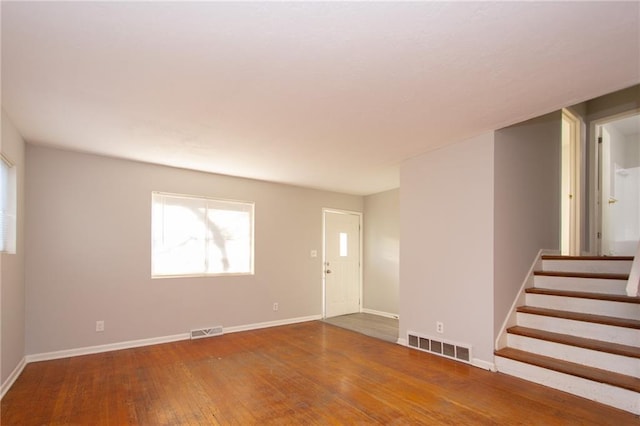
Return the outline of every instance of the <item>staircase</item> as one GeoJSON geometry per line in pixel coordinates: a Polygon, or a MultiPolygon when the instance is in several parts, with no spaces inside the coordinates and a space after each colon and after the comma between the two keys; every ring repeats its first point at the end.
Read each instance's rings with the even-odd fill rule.
{"type": "Polygon", "coordinates": [[[568,392],[640,415],[640,297],[627,297],[625,289],[633,257],[575,257],[542,255],[542,268],[533,272],[533,286],[525,289],[525,305],[516,308],[515,325],[506,329],[506,346],[495,351],[495,363],[498,371],[568,392]]]}

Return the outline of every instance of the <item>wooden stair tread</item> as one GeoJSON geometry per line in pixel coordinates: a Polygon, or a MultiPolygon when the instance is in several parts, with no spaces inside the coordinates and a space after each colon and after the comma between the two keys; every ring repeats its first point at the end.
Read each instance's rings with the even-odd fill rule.
{"type": "Polygon", "coordinates": [[[604,273],[582,272],[547,271],[534,271],[534,275],[539,276],[569,277],[576,278],[602,279],[623,280],[628,280],[630,274],[604,273]]]}
{"type": "Polygon", "coordinates": [[[640,393],[640,379],[609,371],[586,366],[579,364],[540,355],[508,347],[495,351],[495,355],[563,373],[610,385],[640,393]]]}
{"type": "Polygon", "coordinates": [[[522,306],[517,308],[517,312],[554,317],[559,318],[580,321],[595,323],[606,325],[622,327],[636,329],[640,329],[640,320],[629,319],[590,314],[542,308],[527,306],[522,306]]]}
{"type": "Polygon", "coordinates": [[[632,256],[576,256],[554,255],[542,255],[542,260],[595,260],[600,261],[598,260],[628,261],[633,261],[634,257],[632,256]]]}
{"type": "Polygon", "coordinates": [[[624,295],[576,291],[552,289],[534,287],[525,289],[525,293],[534,294],[559,296],[589,299],[609,301],[640,304],[640,297],[635,297],[624,295]]]}
{"type": "Polygon", "coordinates": [[[513,334],[572,346],[618,355],[640,359],[640,347],[631,346],[580,337],[552,332],[520,326],[512,326],[506,332],[513,334]]]}

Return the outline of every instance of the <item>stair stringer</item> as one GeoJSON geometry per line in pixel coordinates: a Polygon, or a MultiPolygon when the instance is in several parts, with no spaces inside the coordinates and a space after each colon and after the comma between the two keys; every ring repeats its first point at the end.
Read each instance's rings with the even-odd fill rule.
{"type": "Polygon", "coordinates": [[[558,254],[557,250],[540,249],[531,266],[515,298],[496,338],[495,345],[495,350],[501,349],[507,346],[507,329],[517,324],[517,307],[520,306],[525,305],[526,297],[525,289],[534,287],[534,279],[535,281],[534,271],[542,269],[542,256],[547,255],[553,255],[558,254]]]}

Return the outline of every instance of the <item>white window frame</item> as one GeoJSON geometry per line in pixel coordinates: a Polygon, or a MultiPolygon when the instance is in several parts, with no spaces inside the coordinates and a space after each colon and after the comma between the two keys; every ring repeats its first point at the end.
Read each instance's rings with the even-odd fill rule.
{"type": "Polygon", "coordinates": [[[1,172],[0,183],[0,251],[2,253],[16,254],[17,227],[17,186],[16,167],[14,163],[3,154],[0,153],[1,172]]]}
{"type": "Polygon", "coordinates": [[[153,191],[151,199],[151,220],[152,224],[151,235],[151,278],[201,277],[234,276],[254,275],[255,239],[255,203],[247,201],[232,200],[219,198],[153,191]],[[153,221],[159,220],[154,217],[154,204],[157,202],[155,197],[176,200],[182,199],[186,202],[201,202],[205,203],[205,211],[203,216],[207,218],[208,210],[217,210],[214,208],[209,208],[208,203],[227,207],[230,211],[247,212],[250,214],[248,235],[250,248],[249,250],[248,270],[223,272],[206,272],[209,268],[208,262],[210,258],[209,253],[210,243],[215,242],[213,237],[210,237],[212,230],[209,223],[204,221],[200,224],[205,228],[204,242],[203,269],[201,272],[190,272],[164,273],[156,271],[154,267],[154,239],[158,236],[154,233],[161,232],[157,227],[159,224],[153,221]]]}

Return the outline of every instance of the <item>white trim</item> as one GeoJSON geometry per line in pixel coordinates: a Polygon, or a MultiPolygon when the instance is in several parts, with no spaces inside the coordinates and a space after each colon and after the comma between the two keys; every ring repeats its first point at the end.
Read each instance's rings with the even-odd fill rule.
{"type": "Polygon", "coordinates": [[[24,369],[27,364],[26,357],[23,357],[16,367],[14,369],[7,379],[0,387],[0,401],[13,385],[24,369]]]}
{"type": "Polygon", "coordinates": [[[408,343],[407,339],[403,338],[398,338],[396,343],[403,346],[408,347],[408,343]]]}
{"type": "Polygon", "coordinates": [[[71,357],[85,355],[94,354],[132,348],[172,342],[190,339],[190,333],[182,333],[180,334],[144,339],[120,342],[109,344],[78,348],[30,355],[26,356],[28,363],[40,361],[44,361],[71,357]]]}
{"type": "Polygon", "coordinates": [[[5,162],[9,167],[14,167],[15,165],[15,163],[6,155],[2,152],[0,152],[0,160],[5,162]]]}
{"type": "Polygon", "coordinates": [[[632,265],[627,284],[626,289],[626,294],[630,297],[636,297],[640,295],[640,244],[639,242],[636,252],[632,265]]]}
{"type": "Polygon", "coordinates": [[[496,364],[492,362],[488,362],[477,358],[473,358],[470,362],[472,366],[486,370],[492,371],[493,372],[497,372],[496,364]]]}
{"type": "Polygon", "coordinates": [[[561,193],[562,204],[567,202],[569,221],[565,224],[565,212],[561,205],[562,214],[561,225],[563,232],[561,232],[561,244],[562,254],[573,255],[580,255],[581,245],[580,240],[582,199],[581,192],[582,183],[581,180],[581,140],[582,120],[575,114],[567,108],[563,108],[562,111],[562,143],[563,147],[562,162],[562,172],[561,185],[564,191],[565,179],[568,178],[569,194],[561,193]],[[565,142],[564,138],[565,122],[570,126],[570,134],[568,143],[569,147],[568,158],[566,156],[564,150],[565,142]],[[564,241],[564,230],[568,226],[568,241],[564,241]]]}
{"type": "Polygon", "coordinates": [[[322,315],[311,315],[313,316],[300,317],[266,322],[258,323],[236,326],[228,327],[224,327],[224,333],[231,333],[254,330],[273,327],[293,324],[305,322],[314,321],[322,319],[322,315]]]}
{"type": "MultiPolygon", "coordinates": [[[[51,360],[76,356],[86,355],[139,347],[185,340],[190,340],[190,333],[182,333],[180,334],[129,341],[120,342],[111,344],[101,345],[58,351],[31,355],[26,356],[26,363],[41,361],[51,360]]],[[[301,317],[282,320],[228,327],[223,328],[224,333],[231,333],[292,324],[322,319],[320,315],[312,315],[314,316],[301,317]]]]}
{"type": "Polygon", "coordinates": [[[390,313],[366,308],[362,308],[361,311],[363,313],[371,314],[393,319],[399,319],[399,315],[397,314],[390,313]]]}
{"type": "Polygon", "coordinates": [[[517,307],[525,304],[525,289],[528,288],[533,287],[535,270],[542,270],[542,255],[555,253],[556,255],[557,251],[541,249],[538,253],[531,266],[510,308],[506,317],[496,338],[494,350],[498,350],[507,346],[507,328],[516,325],[516,312],[517,307]]]}

